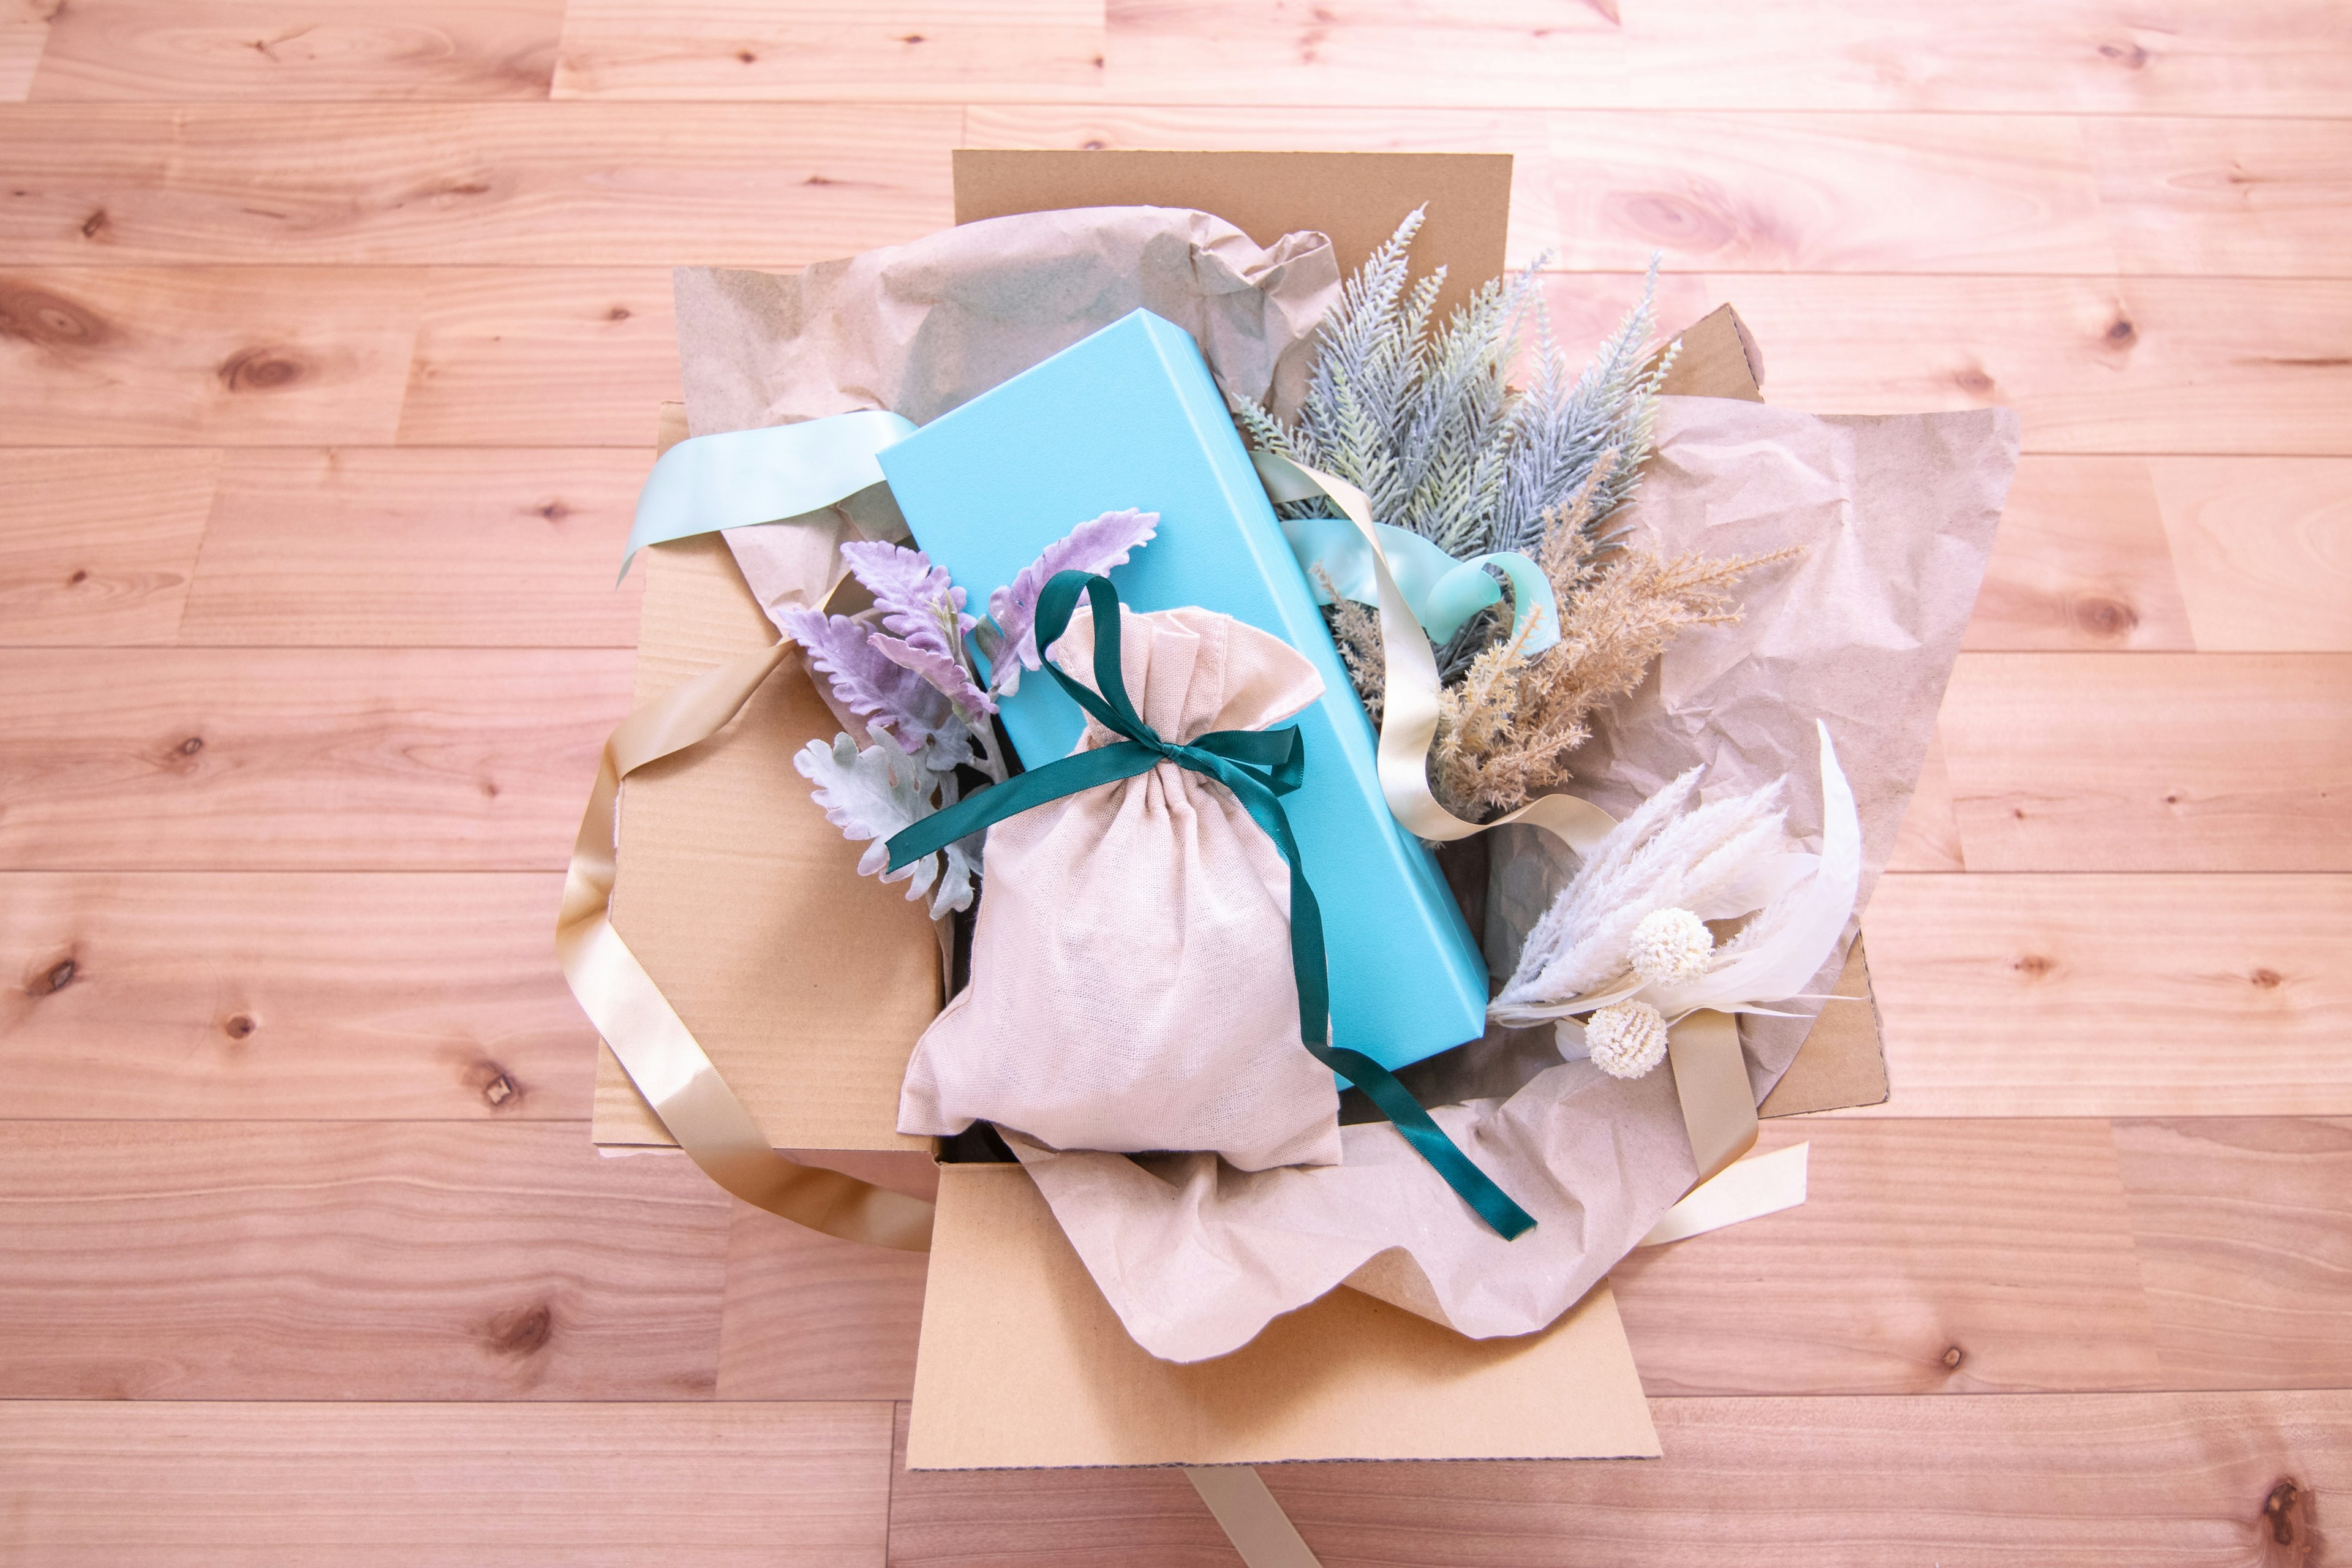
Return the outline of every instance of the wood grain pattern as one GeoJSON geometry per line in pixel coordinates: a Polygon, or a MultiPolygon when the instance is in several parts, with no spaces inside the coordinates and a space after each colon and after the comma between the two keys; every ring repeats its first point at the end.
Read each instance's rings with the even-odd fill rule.
{"type": "Polygon", "coordinates": [[[551,937],[562,881],[556,874],[152,872],[0,873],[0,1100],[13,1117],[67,1120],[334,1120],[360,1115],[394,1120],[583,1120],[587,1116],[595,1039],[556,969],[551,937]]]}
{"type": "Polygon", "coordinates": [[[2318,654],[2231,655],[1962,654],[1937,725],[1969,870],[2352,870],[2352,793],[2346,789],[2352,736],[2352,656],[2318,654]]]}
{"type": "Polygon", "coordinates": [[[178,631],[220,464],[218,451],[202,448],[128,453],[69,448],[13,450],[0,456],[0,643],[19,646],[169,644],[178,631]]]}
{"type": "Polygon", "coordinates": [[[789,268],[914,237],[950,221],[948,153],[961,127],[955,109],[603,104],[238,104],[176,108],[151,104],[26,106],[7,114],[13,180],[26,195],[0,206],[0,245],[16,263],[222,262],[644,264],[716,262],[789,268]]]}
{"type": "Polygon", "coordinates": [[[1683,1243],[1635,1250],[1610,1276],[1647,1392],[1654,1395],[2109,1391],[2163,1387],[2115,1151],[2104,1121],[1800,1121],[1769,1124],[1759,1148],[1810,1142],[1807,1202],[1801,1207],[1683,1243]]]}
{"type": "Polygon", "coordinates": [[[179,102],[212,100],[344,100],[367,98],[444,100],[546,98],[564,6],[562,0],[412,0],[394,9],[364,0],[179,0],[165,7],[127,0],[75,0],[58,6],[29,97],[44,102],[179,102]]]}
{"type": "MultiPolygon", "coordinates": [[[[2339,1394],[2304,1392],[1652,1400],[1666,1457],[1661,1460],[1560,1463],[1279,1465],[1261,1472],[1325,1568],[1389,1568],[1402,1562],[1439,1568],[1646,1568],[1719,1561],[1805,1568],[1880,1568],[1888,1563],[1998,1568],[2024,1560],[2058,1568],[2319,1562],[2321,1511],[2352,1463],[2352,1410],[2339,1394]]],[[[1173,1471],[899,1472],[891,1498],[891,1562],[900,1568],[1054,1568],[1111,1561],[1207,1566],[1233,1561],[1173,1471]]]]}
{"type": "MultiPolygon", "coordinates": [[[[730,1235],[717,1391],[720,1399],[906,1399],[911,1395],[926,1274],[926,1257],[837,1240],[795,1226],[740,1203],[734,1205],[730,1235]]],[[[805,1155],[814,1162],[929,1198],[937,1195],[937,1175],[929,1155],[828,1152],[805,1155]]]]}
{"type": "Polygon", "coordinates": [[[646,453],[649,409],[682,398],[670,277],[667,268],[446,268],[431,272],[397,436],[402,444],[462,446],[614,446],[646,453]]]}
{"type": "MultiPolygon", "coordinates": [[[[2152,452],[2343,455],[2352,443],[2352,283],[2326,280],[1948,277],[1928,287],[1895,275],[1819,276],[1760,274],[1671,276],[1659,284],[1661,320],[1692,320],[1721,300],[1732,300],[1765,350],[1769,401],[1817,412],[1889,413],[2010,404],[2021,413],[2027,452],[2107,453],[2152,452]]],[[[1559,274],[1546,279],[1547,295],[1565,342],[1580,353],[1599,342],[1639,294],[1640,278],[1619,274],[1559,274]]]]}
{"type": "Polygon", "coordinates": [[[27,869],[562,869],[605,734],[628,710],[630,656],[615,650],[0,650],[0,731],[11,739],[0,763],[0,868],[27,869]]]}
{"type": "Polygon", "coordinates": [[[225,463],[178,639],[184,644],[267,646],[634,647],[643,574],[614,586],[614,577],[649,458],[643,451],[585,449],[489,450],[326,448],[232,451],[225,463]]]}
{"type": "Polygon", "coordinates": [[[1107,93],[1114,101],[1237,104],[1510,105],[1662,109],[1897,110],[2338,115],[2352,72],[2352,27],[2338,12],[2307,0],[2252,0],[2228,6],[2175,4],[2154,15],[2100,0],[1996,0],[1965,11],[1843,0],[1808,7],[1799,26],[1778,10],[1722,1],[1651,8],[1609,0],[1502,0],[1469,10],[1436,10],[1411,0],[1368,0],[1341,9],[1297,0],[1121,0],[1108,8],[1107,93]]]}
{"type": "Polygon", "coordinates": [[[1881,879],[1864,919],[1895,1093],[1887,1106],[1861,1113],[1923,1116],[2352,1114],[2352,986],[2338,959],[2352,910],[2352,877],[2263,875],[1983,875],[1978,867],[1968,876],[1890,876],[1881,879]]]}
{"type": "Polygon", "coordinates": [[[388,441],[394,433],[415,334],[424,274],[414,269],[245,267],[10,267],[0,272],[0,440],[12,445],[211,445],[388,441]]]}
{"type": "Polygon", "coordinates": [[[961,102],[1005,98],[1096,98],[1103,91],[1105,33],[1102,0],[896,0],[887,6],[764,0],[678,0],[653,8],[636,0],[573,0],[565,8],[562,57],[553,87],[554,97],[698,100],[856,100],[875,99],[880,83],[896,100],[961,102]]]}
{"type": "Polygon", "coordinates": [[[0,103],[23,101],[30,91],[56,5],[56,0],[0,0],[0,103]]]}
{"type": "Polygon", "coordinates": [[[2116,1131],[2165,1383],[2179,1387],[2352,1387],[2352,1121],[2210,1119],[2118,1122],[2116,1131]]]}
{"type": "MultiPolygon", "coordinates": [[[[1232,1563],[1233,1549],[1173,1471],[897,1474],[889,1404],[908,1394],[923,1262],[808,1237],[721,1196],[676,1153],[597,1158],[583,1124],[595,1043],[553,968],[545,933],[595,747],[627,703],[638,589],[609,579],[656,404],[680,396],[670,264],[782,267],[911,237],[947,220],[951,145],[1450,148],[1514,153],[1513,259],[1555,251],[1546,289],[1572,353],[1612,328],[1658,249],[1664,321],[1735,302],[1762,344],[1775,405],[1829,412],[2014,405],[2028,451],[1895,860],[1865,914],[1894,1083],[1888,1105],[1766,1129],[1815,1145],[1807,1206],[1630,1259],[1616,1274],[1668,1455],[1653,1465],[1307,1466],[1268,1474],[1324,1563],[2318,1564],[2352,1468],[2352,991],[2340,957],[2352,915],[2352,12],[2328,0],[1984,0],[1983,4],[1349,0],[0,0],[0,1558],[11,1563],[1232,1563]]],[[[919,1188],[936,1174],[919,1157],[861,1173],[919,1188]]]]}
{"type": "Polygon", "coordinates": [[[683,1161],[602,1157],[586,1144],[583,1124],[488,1125],[350,1121],[304,1123],[11,1122],[0,1157],[0,1384],[15,1397],[278,1400],[707,1398],[714,1387],[729,1199],[683,1161]]]}
{"type": "Polygon", "coordinates": [[[2199,649],[2206,651],[2352,651],[2352,462],[2332,459],[2242,459],[2168,456],[2153,461],[2155,490],[2199,649]]]}
{"type": "Polygon", "coordinates": [[[1382,108],[1117,106],[976,105],[966,116],[966,144],[982,146],[1509,152],[1515,158],[1512,258],[1520,266],[1549,251],[1551,266],[1570,271],[1641,268],[1656,251],[1669,268],[1722,271],[2115,272],[2116,265],[2075,120],[2061,117],[1774,114],[1382,108]]]}
{"type": "Polygon", "coordinates": [[[2192,647],[2189,622],[2150,476],[2148,458],[2030,456],[2021,460],[1962,647],[1983,650],[2188,650],[2192,647]]]}
{"type": "Polygon", "coordinates": [[[878,1568],[884,1559],[890,1431],[887,1405],[92,1405],[26,1402],[15,1405],[0,1437],[0,1545],[26,1568],[99,1563],[149,1568],[329,1561],[368,1568],[530,1568],[551,1562],[600,1564],[650,1561],[709,1568],[878,1568]]]}
{"type": "Polygon", "coordinates": [[[2325,251],[2345,258],[2352,227],[2352,124],[2341,120],[2152,119],[2095,116],[2081,122],[2099,198],[2124,271],[2174,271],[2239,276],[2308,276],[2339,269],[2318,259],[2325,251]]]}

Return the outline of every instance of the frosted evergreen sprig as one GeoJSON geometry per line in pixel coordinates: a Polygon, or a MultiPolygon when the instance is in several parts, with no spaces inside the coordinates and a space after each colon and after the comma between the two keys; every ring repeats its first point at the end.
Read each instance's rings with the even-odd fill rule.
{"type": "MultiPolygon", "coordinates": [[[[1377,521],[1417,531],[1457,557],[1508,549],[1533,554],[1543,540],[1546,516],[1578,497],[1605,454],[1612,459],[1589,498],[1594,529],[1631,498],[1651,445],[1656,397],[1670,355],[1652,365],[1644,353],[1654,329],[1655,261],[1639,301],[1582,373],[1571,373],[1554,334],[1538,282],[1546,256],[1522,273],[1488,281],[1434,331],[1430,324],[1445,268],[1410,280],[1410,248],[1424,217],[1418,208],[1343,286],[1340,300],[1320,329],[1318,353],[1296,423],[1286,426],[1264,406],[1244,401],[1235,411],[1244,433],[1260,447],[1347,479],[1365,492],[1377,521]],[[1506,381],[1531,316],[1536,334],[1532,381],[1523,392],[1506,381]]],[[[1492,620],[1444,652],[1447,675],[1457,674],[1500,626],[1492,620]]],[[[1287,515],[1331,515],[1320,500],[1286,508],[1287,515]]]]}

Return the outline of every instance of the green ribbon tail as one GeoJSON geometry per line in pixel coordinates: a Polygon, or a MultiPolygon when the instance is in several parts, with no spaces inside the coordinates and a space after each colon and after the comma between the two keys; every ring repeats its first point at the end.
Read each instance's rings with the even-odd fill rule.
{"type": "Polygon", "coordinates": [[[1069,678],[1049,660],[1044,668],[1087,712],[1124,739],[1108,746],[1075,753],[992,785],[913,824],[887,840],[891,870],[1005,818],[1084,790],[1140,775],[1165,760],[1224,784],[1283,854],[1291,873],[1290,945],[1299,1002],[1301,1043],[1317,1060],[1360,1089],[1423,1157],[1493,1230],[1510,1240],[1534,1227],[1535,1220],[1468,1158],[1389,1069],[1361,1052],[1329,1045],[1328,964],[1319,910],[1279,797],[1297,789],[1304,777],[1304,743],[1296,725],[1275,731],[1218,731],[1186,745],[1165,742],[1136,713],[1126,691],[1120,662],[1120,603],[1107,577],[1063,571],[1049,583],[1040,600],[1035,629],[1040,650],[1049,648],[1066,628],[1081,591],[1088,596],[1095,613],[1094,690],[1069,678]]]}

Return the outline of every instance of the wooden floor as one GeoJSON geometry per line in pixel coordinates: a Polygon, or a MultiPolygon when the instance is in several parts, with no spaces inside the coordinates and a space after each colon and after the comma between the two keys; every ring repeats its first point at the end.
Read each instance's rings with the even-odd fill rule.
{"type": "Polygon", "coordinates": [[[1298,1466],[1268,1478],[1325,1564],[2310,1564],[2352,1562],[2352,9],[2338,0],[0,0],[0,1560],[11,1563],[1220,1564],[1234,1560],[1181,1476],[1159,1470],[917,1477],[898,1469],[922,1264],[801,1235],[723,1198],[676,1158],[600,1159],[587,1142],[593,1045],[549,952],[562,867],[602,736],[628,700],[637,590],[610,581],[660,400],[678,395],[668,264],[795,266],[945,224],[955,144],[1507,149],[1518,155],[1513,250],[1553,253],[1552,299],[1589,342],[1663,248],[1668,320],[1733,300],[1761,339],[1774,402],[1822,412],[2015,405],[2028,451],[1899,861],[1866,913],[1895,1088],[1885,1108],[1769,1129],[1815,1144],[1804,1209],[1629,1262],[1616,1279],[1668,1456],[1647,1465],[1298,1466]]]}

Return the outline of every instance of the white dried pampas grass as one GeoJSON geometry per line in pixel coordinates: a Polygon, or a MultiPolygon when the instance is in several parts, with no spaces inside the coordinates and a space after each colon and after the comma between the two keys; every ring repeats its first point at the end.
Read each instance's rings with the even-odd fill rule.
{"type": "MultiPolygon", "coordinates": [[[[1697,786],[1698,769],[1686,773],[1656,793],[1597,846],[1530,932],[1512,977],[1488,1008],[1492,1019],[1521,1026],[1639,1002],[1668,1023],[1699,1008],[1752,1012],[1798,994],[1834,952],[1858,893],[1861,842],[1854,801],[1825,726],[1819,726],[1824,816],[1822,850],[1808,854],[1787,836],[1780,784],[1685,809],[1697,786]],[[1750,917],[1730,940],[1717,945],[1705,923],[1750,917]]],[[[1610,1030],[1612,1069],[1621,1076],[1648,1051],[1621,1049],[1615,1033],[1647,1035],[1647,1031],[1610,1030]]]]}

